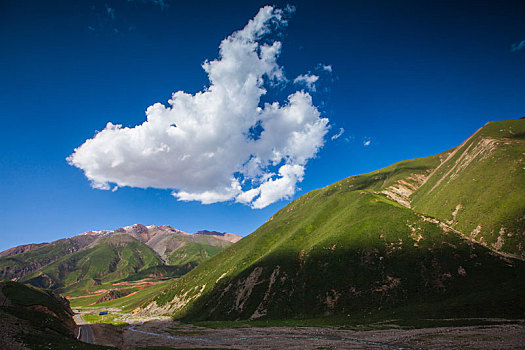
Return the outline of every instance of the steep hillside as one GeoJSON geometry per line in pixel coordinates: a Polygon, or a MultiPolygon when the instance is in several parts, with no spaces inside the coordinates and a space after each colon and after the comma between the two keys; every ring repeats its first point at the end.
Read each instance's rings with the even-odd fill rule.
{"type": "MultiPolygon", "coordinates": [[[[501,206],[496,210],[484,211],[483,223],[503,217],[518,224],[514,226],[518,246],[523,240],[521,222],[523,203],[513,199],[525,197],[521,159],[517,154],[525,152],[523,145],[509,142],[510,149],[500,145],[496,169],[493,162],[476,161],[462,166],[462,170],[450,181],[433,180],[474,138],[470,138],[465,144],[436,156],[400,162],[372,173],[351,177],[329,186],[309,193],[294,201],[277,213],[255,232],[200,265],[182,278],[172,281],[156,296],[135,297],[134,310],[144,314],[165,313],[192,320],[207,319],[234,319],[313,317],[334,314],[343,315],[366,314],[383,310],[403,310],[423,316],[487,316],[524,317],[525,307],[523,300],[525,271],[522,261],[504,256],[474,241],[455,228],[435,217],[411,208],[413,203],[418,209],[429,203],[444,205],[463,192],[470,192],[471,200],[464,207],[484,208],[507,195],[509,189],[494,184],[494,179],[504,178],[513,183],[511,200],[496,202],[501,206]],[[441,199],[432,197],[438,188],[454,181],[464,181],[473,174],[468,166],[476,166],[477,180],[483,182],[482,186],[472,186],[464,189],[441,191],[441,199]],[[427,187],[435,187],[431,194],[427,187]]],[[[522,126],[525,121],[498,122],[500,128],[522,126]]],[[[493,128],[491,123],[475,135],[491,135],[493,128]]]]}
{"type": "Polygon", "coordinates": [[[24,348],[35,349],[99,349],[108,347],[100,347],[79,342],[75,338],[77,327],[72,317],[73,313],[67,300],[48,290],[44,290],[14,282],[0,282],[0,339],[0,349],[20,349],[24,348]]]}
{"type": "Polygon", "coordinates": [[[459,146],[449,153],[440,165],[432,171],[421,187],[412,196],[413,207],[416,211],[436,217],[475,240],[495,250],[525,258],[525,119],[504,121],[490,122],[459,146]]]}

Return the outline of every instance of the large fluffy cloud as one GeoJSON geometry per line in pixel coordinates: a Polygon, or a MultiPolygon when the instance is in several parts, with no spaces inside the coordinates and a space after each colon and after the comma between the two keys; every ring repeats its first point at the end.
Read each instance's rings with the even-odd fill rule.
{"type": "Polygon", "coordinates": [[[219,59],[204,62],[203,68],[209,76],[210,86],[194,95],[179,91],[173,94],[168,107],[157,102],[146,110],[147,120],[140,125],[130,128],[108,123],[105,128],[75,150],[67,159],[70,164],[82,169],[94,188],[110,189],[112,185],[145,188],[173,189],[173,195],[180,200],[210,203],[234,200],[257,208],[262,208],[278,200],[291,197],[295,192],[297,184],[303,179],[306,164],[324,144],[324,137],[328,130],[328,119],[321,117],[308,92],[298,91],[292,93],[282,105],[277,102],[261,104],[261,96],[266,93],[265,87],[285,80],[282,68],[276,63],[282,43],[260,40],[276,28],[286,24],[285,11],[268,6],[260,9],[258,13],[243,29],[232,34],[220,43],[219,59]]]}

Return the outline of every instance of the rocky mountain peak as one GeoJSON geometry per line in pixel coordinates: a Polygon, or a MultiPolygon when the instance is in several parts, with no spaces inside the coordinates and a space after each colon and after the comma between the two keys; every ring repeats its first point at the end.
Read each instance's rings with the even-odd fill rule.
{"type": "Polygon", "coordinates": [[[202,235],[211,236],[220,239],[228,241],[234,243],[242,239],[242,236],[237,235],[232,233],[221,232],[215,231],[201,230],[195,233],[197,235],[202,235]]]}

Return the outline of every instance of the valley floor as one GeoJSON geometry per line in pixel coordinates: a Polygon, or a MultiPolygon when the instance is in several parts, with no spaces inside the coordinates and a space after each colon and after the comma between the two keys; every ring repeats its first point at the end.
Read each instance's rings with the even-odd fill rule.
{"type": "Polygon", "coordinates": [[[111,345],[123,349],[154,349],[161,346],[172,348],[202,348],[265,349],[437,349],[525,349],[525,322],[518,322],[479,326],[403,329],[395,325],[382,325],[376,329],[358,330],[339,329],[334,327],[256,327],[210,328],[195,326],[167,320],[157,320],[139,324],[118,327],[106,324],[96,324],[92,326],[97,344],[111,345]]]}

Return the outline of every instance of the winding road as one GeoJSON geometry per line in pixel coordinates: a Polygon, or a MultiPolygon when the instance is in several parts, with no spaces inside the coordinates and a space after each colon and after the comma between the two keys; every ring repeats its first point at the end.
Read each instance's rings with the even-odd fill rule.
{"type": "Polygon", "coordinates": [[[95,343],[93,332],[89,324],[85,322],[80,314],[75,314],[74,319],[76,323],[78,326],[78,332],[77,339],[83,342],[93,344],[95,343]]]}

